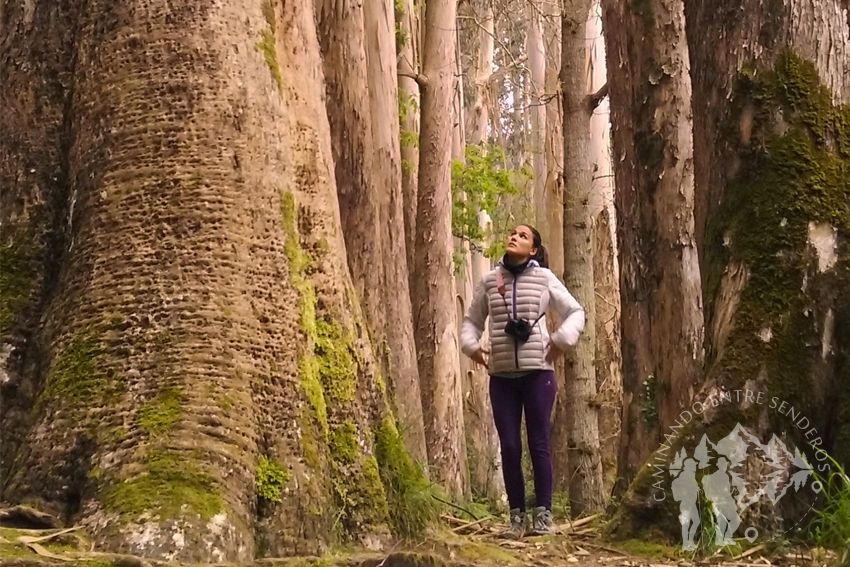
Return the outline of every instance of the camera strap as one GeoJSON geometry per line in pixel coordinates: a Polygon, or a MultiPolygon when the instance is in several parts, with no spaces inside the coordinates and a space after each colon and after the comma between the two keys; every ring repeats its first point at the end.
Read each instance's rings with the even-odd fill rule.
{"type": "MultiPolygon", "coordinates": [[[[502,269],[499,265],[496,270],[496,277],[497,287],[498,291],[502,297],[510,319],[510,310],[507,303],[505,295],[506,295],[506,289],[502,273],[502,269]]],[[[545,314],[545,311],[538,316],[531,325],[533,328],[545,314]]],[[[514,279],[514,286],[516,283],[516,276],[514,279]]]]}

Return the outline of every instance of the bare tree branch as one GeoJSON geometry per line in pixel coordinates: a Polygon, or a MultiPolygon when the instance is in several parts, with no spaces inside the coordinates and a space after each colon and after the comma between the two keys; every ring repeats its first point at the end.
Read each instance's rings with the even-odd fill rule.
{"type": "Polygon", "coordinates": [[[592,94],[588,95],[586,99],[587,107],[589,112],[593,112],[599,105],[602,101],[608,94],[608,83],[606,82],[597,92],[592,94]]]}
{"type": "Polygon", "coordinates": [[[418,85],[421,90],[426,89],[428,81],[426,76],[416,73],[400,71],[397,73],[399,77],[404,77],[413,79],[418,85]]]}

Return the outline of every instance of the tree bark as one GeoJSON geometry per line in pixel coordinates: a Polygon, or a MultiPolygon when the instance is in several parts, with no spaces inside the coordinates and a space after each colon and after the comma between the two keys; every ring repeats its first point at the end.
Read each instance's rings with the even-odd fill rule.
{"type": "Polygon", "coordinates": [[[530,79],[529,114],[530,134],[528,138],[533,174],[533,201],[535,205],[536,223],[540,225],[546,222],[546,204],[545,191],[547,172],[545,145],[545,138],[547,131],[547,111],[545,95],[546,57],[542,26],[541,7],[533,2],[527,2],[526,7],[528,12],[526,46],[530,79]]]}
{"type": "Polygon", "coordinates": [[[452,126],[452,115],[445,110],[450,107],[453,93],[453,80],[455,37],[453,26],[446,26],[444,22],[455,22],[456,0],[435,0],[426,4],[422,64],[422,73],[425,81],[422,93],[420,147],[414,270],[417,276],[413,283],[415,332],[422,393],[426,440],[429,461],[439,482],[456,498],[468,495],[468,477],[463,419],[462,384],[459,367],[452,253],[450,167],[452,126]]]}
{"type": "Polygon", "coordinates": [[[694,230],[694,185],[688,49],[685,36],[683,5],[677,0],[658,0],[634,11],[632,6],[614,2],[605,2],[605,27],[613,133],[620,270],[624,383],[624,433],[621,437],[620,476],[627,484],[661,441],[661,433],[672,425],[697,388],[703,361],[703,319],[698,258],[694,230]]]}
{"type": "Polygon", "coordinates": [[[418,370],[413,332],[413,318],[410,297],[408,260],[403,235],[405,231],[404,220],[405,205],[402,187],[401,151],[398,125],[398,79],[396,69],[395,17],[392,4],[387,0],[365,0],[363,6],[369,91],[374,147],[374,184],[380,199],[380,229],[383,255],[377,260],[383,265],[382,300],[386,314],[386,328],[375,334],[375,341],[383,335],[385,342],[384,352],[390,398],[404,434],[405,444],[412,456],[420,463],[427,463],[418,370]]]}
{"type": "MultiPolygon", "coordinates": [[[[85,12],[39,1],[14,18],[0,61],[20,79],[30,54],[11,48],[43,36],[58,42],[51,58],[65,74],[53,75],[50,66],[30,66],[34,80],[3,84],[19,120],[4,122],[0,167],[4,175],[24,164],[14,140],[27,137],[45,153],[56,140],[32,128],[37,121],[53,129],[59,111],[64,125],[57,157],[67,173],[53,185],[44,185],[66,237],[44,263],[57,280],[25,352],[21,373],[2,384],[3,403],[22,394],[33,400],[14,458],[3,462],[2,500],[37,504],[85,527],[102,549],[180,562],[248,562],[256,556],[319,553],[331,539],[383,534],[388,520],[387,499],[378,474],[372,440],[379,425],[390,419],[361,309],[348,272],[332,166],[329,128],[323,103],[324,85],[312,3],[219,2],[215,5],[155,0],[142,9],[132,2],[89,3],[85,12]],[[28,90],[41,83],[57,87],[48,101],[52,119],[42,121],[39,107],[25,104],[28,90]],[[70,26],[55,36],[44,36],[45,26],[70,26]],[[270,467],[278,483],[262,484],[270,467]],[[326,528],[339,518],[334,534],[326,528]]],[[[0,211],[12,211],[17,194],[3,191],[0,211]]],[[[5,412],[1,428],[4,450],[10,430],[5,412]]],[[[34,207],[26,212],[33,219],[47,213],[34,207]]]]}
{"type": "Polygon", "coordinates": [[[494,20],[491,3],[485,1],[480,8],[481,16],[478,45],[479,49],[478,63],[475,72],[475,96],[472,108],[468,115],[470,126],[468,130],[468,139],[470,144],[482,144],[487,142],[488,138],[489,116],[489,108],[491,104],[493,90],[491,83],[494,49],[494,20]]]}
{"type": "Polygon", "coordinates": [[[564,5],[562,19],[562,71],[564,119],[564,246],[565,284],[586,312],[586,325],[576,348],[567,353],[564,403],[556,418],[556,428],[563,428],[567,438],[567,473],[571,511],[574,516],[603,509],[605,502],[602,486],[602,471],[600,454],[594,359],[596,309],[592,255],[592,235],[593,219],[589,207],[591,180],[589,151],[590,111],[586,103],[587,81],[585,67],[587,59],[586,24],[591,4],[589,0],[575,0],[564,5]]]}
{"type": "Polygon", "coordinates": [[[594,224],[594,244],[593,252],[596,304],[596,329],[595,364],[599,410],[599,428],[603,481],[603,492],[606,496],[611,493],[618,475],[617,459],[619,452],[622,417],[622,365],[620,325],[620,299],[616,268],[617,260],[613,243],[611,226],[607,207],[603,207],[594,224]]]}
{"type": "MultiPolygon", "coordinates": [[[[658,499],[667,487],[653,472],[667,466],[670,456],[684,448],[690,453],[703,435],[714,443],[739,424],[764,442],[776,435],[789,450],[799,449],[810,462],[822,463],[809,444],[820,446],[846,465],[850,428],[846,427],[850,396],[846,385],[850,347],[842,332],[850,321],[850,306],[843,292],[850,284],[850,263],[845,232],[837,226],[848,226],[846,173],[850,157],[846,123],[836,118],[849,112],[846,70],[850,68],[847,8],[837,1],[802,2],[790,0],[769,5],[750,0],[710,3],[695,0],[686,3],[688,41],[693,60],[695,181],[697,210],[706,213],[696,219],[706,311],[706,370],[688,410],[701,403],[685,435],[673,436],[657,449],[628,490],[613,525],[615,532],[631,537],[645,530],[668,530],[671,536],[679,537],[678,508],[658,499]],[[746,398],[773,397],[804,416],[813,430],[801,431],[789,413],[746,398]],[[732,399],[716,406],[706,402],[719,397],[729,391],[732,399]]],[[[742,514],[743,525],[753,526],[763,535],[775,533],[779,524],[793,525],[806,511],[794,508],[814,493],[802,486],[796,498],[784,498],[774,507],[762,500],[742,514]]],[[[738,468],[747,484],[758,485],[765,465],[750,453],[738,468]]]]}
{"type": "Polygon", "coordinates": [[[419,153],[419,146],[406,139],[411,136],[419,137],[419,114],[420,92],[419,85],[413,77],[419,73],[419,44],[420,32],[419,19],[414,8],[414,0],[404,0],[399,4],[404,8],[396,12],[398,27],[403,40],[397,44],[397,59],[399,98],[401,110],[400,121],[401,138],[402,193],[404,208],[404,227],[405,245],[409,275],[409,290],[413,290],[414,275],[412,269],[415,264],[415,227],[417,212],[417,188],[419,153]]]}

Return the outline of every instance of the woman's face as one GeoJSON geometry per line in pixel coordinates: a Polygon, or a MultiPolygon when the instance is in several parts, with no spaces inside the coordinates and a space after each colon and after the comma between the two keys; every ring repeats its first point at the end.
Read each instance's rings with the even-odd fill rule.
{"type": "Polygon", "coordinates": [[[518,225],[511,233],[508,240],[506,251],[512,258],[522,260],[536,254],[537,250],[534,246],[533,241],[533,235],[529,227],[522,225],[518,225]]]}

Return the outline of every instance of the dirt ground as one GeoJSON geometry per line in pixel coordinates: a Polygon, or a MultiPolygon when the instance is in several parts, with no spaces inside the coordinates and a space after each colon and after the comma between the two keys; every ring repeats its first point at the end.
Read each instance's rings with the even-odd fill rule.
{"type": "MultiPolygon", "coordinates": [[[[264,558],[253,563],[258,567],[515,567],[523,566],[550,567],[586,566],[591,567],[832,567],[842,564],[834,553],[818,549],[770,549],[764,545],[758,545],[739,555],[718,553],[708,557],[684,553],[678,548],[639,541],[621,542],[606,542],[600,533],[601,522],[597,516],[557,525],[554,536],[527,537],[519,541],[503,538],[504,520],[490,517],[472,522],[445,515],[443,524],[434,529],[424,541],[398,544],[389,549],[367,551],[355,548],[336,549],[319,558],[264,558]]],[[[122,555],[99,553],[84,534],[76,528],[63,529],[55,528],[22,529],[20,523],[14,527],[4,527],[0,513],[0,565],[12,567],[54,567],[60,565],[75,567],[162,567],[176,564],[122,555]]]]}

